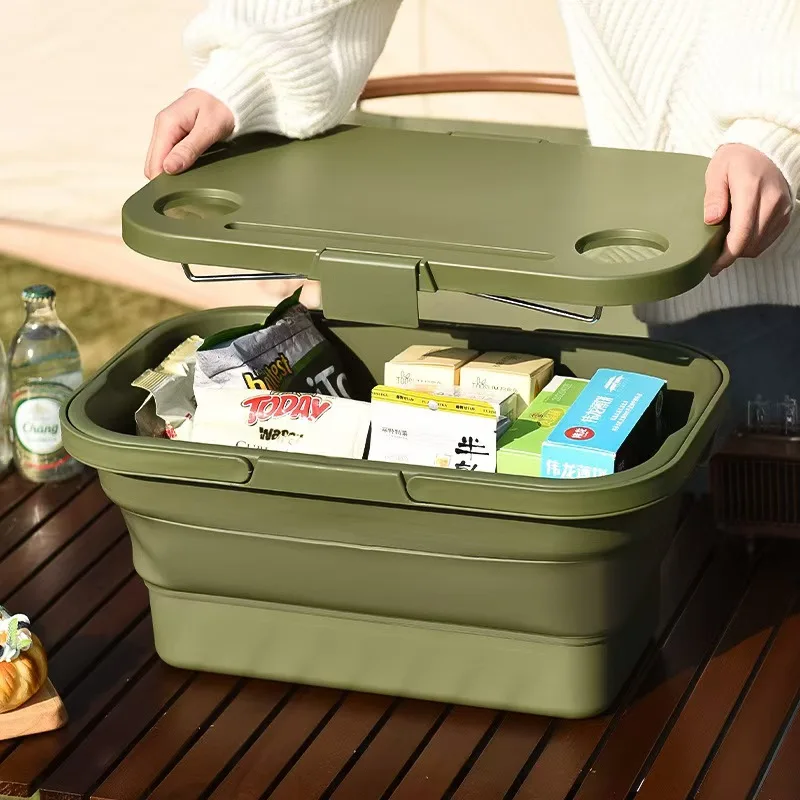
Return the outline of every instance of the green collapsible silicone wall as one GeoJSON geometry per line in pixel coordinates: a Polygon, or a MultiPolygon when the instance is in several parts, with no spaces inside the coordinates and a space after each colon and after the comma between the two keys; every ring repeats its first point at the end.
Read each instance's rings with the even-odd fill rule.
{"type": "Polygon", "coordinates": [[[351,375],[364,392],[388,359],[413,342],[532,352],[555,357],[561,372],[588,378],[599,365],[645,372],[667,378],[670,388],[665,409],[670,435],[657,455],[646,464],[622,474],[590,481],[561,482],[299,456],[142,439],[132,436],[133,413],[143,397],[129,382],[193,332],[201,335],[264,318],[262,309],[228,309],[199,313],[167,322],[144,334],[76,394],[64,411],[64,439],[74,456],[99,469],[103,487],[123,511],[132,536],[136,569],[149,586],[159,654],[179,666],[567,716],[585,716],[607,707],[646,644],[658,613],[657,571],[675,524],[678,492],[713,435],[727,378],[724,366],[692,350],[633,339],[434,324],[415,330],[330,322],[328,333],[347,353],[351,375]],[[225,629],[225,647],[213,646],[208,634],[225,629]]]}

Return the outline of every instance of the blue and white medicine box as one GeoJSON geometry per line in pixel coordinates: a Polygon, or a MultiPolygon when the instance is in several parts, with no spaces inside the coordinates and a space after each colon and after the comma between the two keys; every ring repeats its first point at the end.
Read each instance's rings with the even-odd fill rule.
{"type": "Polygon", "coordinates": [[[634,373],[601,368],[597,372],[543,444],[541,452],[542,476],[561,479],[574,479],[604,476],[630,468],[651,457],[660,446],[661,434],[661,417],[666,381],[655,377],[634,373]]]}

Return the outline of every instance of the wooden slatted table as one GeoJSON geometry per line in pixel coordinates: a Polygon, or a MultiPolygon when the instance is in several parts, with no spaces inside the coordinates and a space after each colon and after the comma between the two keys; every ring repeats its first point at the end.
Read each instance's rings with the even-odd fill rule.
{"type": "Polygon", "coordinates": [[[706,504],[692,505],[675,537],[663,569],[664,605],[656,643],[644,656],[613,711],[587,721],[561,721],[471,708],[180,671],[162,664],[154,653],[146,592],[132,567],[130,546],[122,519],[91,475],[69,484],[35,488],[11,473],[0,482],[0,603],[29,614],[50,655],[52,679],[66,701],[71,722],[58,732],[0,745],[0,795],[28,797],[39,791],[42,799],[275,800],[419,800],[445,798],[456,800],[684,800],[799,800],[800,786],[800,542],[765,542],[750,556],[740,541],[723,539],[714,531],[706,504]]]}

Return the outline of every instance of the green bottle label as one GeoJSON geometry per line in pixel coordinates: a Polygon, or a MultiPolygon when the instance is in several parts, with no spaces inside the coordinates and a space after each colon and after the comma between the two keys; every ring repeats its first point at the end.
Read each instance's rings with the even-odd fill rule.
{"type": "Polygon", "coordinates": [[[18,448],[28,455],[28,466],[40,469],[56,467],[70,458],[63,449],[59,410],[72,393],[72,389],[60,383],[38,382],[26,386],[17,391],[12,398],[13,417],[12,428],[15,441],[18,448]]]}

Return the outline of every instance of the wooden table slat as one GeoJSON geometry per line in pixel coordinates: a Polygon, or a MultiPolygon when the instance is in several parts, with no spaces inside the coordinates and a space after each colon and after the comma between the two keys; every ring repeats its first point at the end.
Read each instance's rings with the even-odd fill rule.
{"type": "Polygon", "coordinates": [[[88,487],[41,525],[13,551],[0,560],[0,585],[4,597],[18,588],[46,562],[68,544],[110,504],[96,481],[88,487]]]}
{"type": "Polygon", "coordinates": [[[131,580],[130,541],[125,539],[117,543],[86,575],[39,618],[37,627],[54,670],[61,670],[57,677],[59,686],[66,692],[76,674],[91,664],[85,660],[89,653],[107,645],[114,639],[98,638],[98,623],[108,619],[108,624],[102,629],[118,636],[124,628],[120,626],[119,618],[130,619],[130,614],[139,615],[147,609],[147,595],[140,580],[131,580]],[[139,602],[124,609],[119,609],[119,602],[113,597],[128,580],[133,584],[126,594],[139,602]],[[70,654],[77,654],[76,667],[68,670],[65,665],[70,659],[70,654]]]}
{"type": "Polygon", "coordinates": [[[93,474],[88,472],[68,482],[48,484],[39,488],[0,520],[0,560],[2,560],[42,524],[80,496],[81,491],[94,480],[93,474]]]}
{"type": "Polygon", "coordinates": [[[210,800],[259,800],[291,766],[293,758],[336,707],[343,697],[343,693],[335,690],[312,687],[305,687],[296,691],[277,716],[233,767],[223,781],[211,795],[210,800]]]}
{"type": "Polygon", "coordinates": [[[762,769],[770,755],[774,743],[786,721],[787,711],[795,703],[800,685],[800,603],[797,603],[788,617],[783,622],[732,724],[720,746],[697,792],[697,800],[746,800],[759,779],[762,769]]]}
{"type": "Polygon", "coordinates": [[[26,481],[15,470],[8,470],[0,480],[0,519],[23,502],[39,488],[39,486],[30,482],[26,481]]]}
{"type": "Polygon", "coordinates": [[[377,695],[349,694],[344,700],[332,717],[307,747],[270,796],[270,800],[293,800],[298,797],[307,800],[318,800],[356,752],[361,744],[379,723],[392,704],[391,698],[377,695]]]}
{"type": "Polygon", "coordinates": [[[83,626],[65,642],[62,648],[57,651],[51,661],[50,673],[52,681],[65,693],[69,692],[126,630],[138,620],[146,610],[147,598],[144,586],[138,578],[130,578],[119,590],[116,594],[85,622],[83,626]]]}
{"type": "Polygon", "coordinates": [[[717,640],[723,632],[732,612],[738,604],[747,586],[749,569],[745,557],[729,558],[727,552],[714,562],[661,649],[654,664],[629,706],[612,724],[610,733],[585,776],[575,800],[621,800],[636,789],[634,780],[649,754],[717,640]]]}
{"type": "Polygon", "coordinates": [[[499,727],[453,796],[453,800],[503,800],[512,788],[515,781],[529,759],[544,742],[551,726],[551,721],[545,718],[515,714],[507,714],[499,727]]]}
{"type": "Polygon", "coordinates": [[[171,768],[224,707],[235,693],[240,680],[234,677],[209,674],[194,675],[188,688],[179,696],[175,702],[139,741],[127,756],[91,795],[92,800],[139,800],[167,774],[171,768]]]}
{"type": "Polygon", "coordinates": [[[229,764],[290,691],[289,686],[272,682],[248,681],[192,747],[150,795],[149,800],[168,800],[175,797],[200,797],[217,782],[217,776],[223,774],[229,764]]]}
{"type": "Polygon", "coordinates": [[[800,758],[800,694],[796,699],[792,718],[773,760],[763,783],[757,795],[755,800],[797,800],[800,796],[800,766],[798,762],[800,758]]]}
{"type": "Polygon", "coordinates": [[[499,716],[498,712],[485,709],[462,707],[453,707],[426,747],[411,766],[396,789],[391,795],[392,800],[421,800],[425,798],[442,798],[499,716]]]}
{"type": "Polygon", "coordinates": [[[4,600],[4,605],[13,613],[25,613],[30,619],[35,630],[39,615],[57,596],[62,594],[76,582],[84,571],[89,568],[127,533],[119,510],[111,506],[80,535],[76,537],[49,563],[4,600]]]}
{"type": "Polygon", "coordinates": [[[789,608],[797,592],[796,579],[800,566],[796,558],[765,559],[710,661],[692,691],[654,761],[650,764],[636,800],[682,800],[690,794],[727,721],[780,620],[789,608]]]}
{"type": "Polygon", "coordinates": [[[130,541],[120,516],[88,473],[80,481],[36,488],[13,475],[0,476],[0,584],[5,601],[31,616],[50,654],[50,673],[65,700],[72,719],[62,731],[0,744],[0,794],[24,797],[39,789],[43,800],[379,800],[512,800],[629,800],[638,794],[644,800],[747,800],[800,800],[800,548],[796,542],[769,543],[755,559],[712,528],[708,503],[693,504],[671,544],[662,568],[662,609],[657,636],[611,711],[593,720],[569,721],[230,677],[190,673],[167,666],[156,658],[145,587],[133,572],[130,541]]]}
{"type": "Polygon", "coordinates": [[[162,662],[156,660],[147,671],[134,685],[120,703],[114,706],[104,718],[83,737],[75,750],[47,779],[41,790],[40,800],[80,800],[111,771],[113,767],[146,731],[190,680],[193,675],[169,667],[162,662]]]}
{"type": "MultiPolygon", "coordinates": [[[[48,669],[50,680],[62,695],[70,690],[73,685],[92,665],[101,653],[112,645],[132,623],[147,610],[146,590],[139,579],[130,580],[130,542],[124,539],[97,565],[96,570],[102,578],[114,582],[129,579],[110,600],[99,607],[105,595],[103,583],[99,577],[93,579],[95,570],[90,571],[75,589],[84,588],[87,592],[82,596],[76,597],[77,592],[68,592],[55,607],[40,618],[38,630],[42,632],[42,639],[49,658],[48,669]],[[99,586],[101,593],[99,599],[92,596],[99,586]],[[70,599],[79,600],[73,606],[70,599]],[[82,602],[93,598],[95,602],[82,602]],[[74,631],[73,627],[76,623],[79,627],[74,631]]],[[[15,743],[0,741],[0,762],[8,753],[15,743]]]]}
{"type": "MultiPolygon", "coordinates": [[[[555,722],[545,747],[522,783],[515,797],[526,800],[561,800],[569,794],[580,777],[583,770],[616,718],[637,695],[638,690],[651,671],[659,668],[660,651],[652,648],[641,660],[616,704],[607,714],[588,720],[559,720],[555,722]]],[[[720,536],[713,528],[709,507],[703,503],[690,512],[672,543],[662,566],[662,604],[661,623],[655,635],[663,644],[663,636],[669,634],[696,592],[695,580],[720,536]]],[[[713,560],[708,568],[700,574],[700,583],[709,580],[710,572],[713,584],[725,579],[726,573],[720,574],[713,560]]]]}
{"type": "Polygon", "coordinates": [[[383,797],[396,777],[447,711],[447,707],[439,703],[415,700],[402,700],[366,750],[343,778],[332,794],[330,800],[360,800],[383,797]]]}
{"type": "Polygon", "coordinates": [[[27,797],[39,789],[46,778],[70,752],[92,725],[97,723],[109,706],[133,686],[132,680],[153,658],[154,647],[150,620],[145,618],[106,655],[64,699],[70,718],[68,726],[57,731],[32,738],[12,750],[0,766],[0,794],[27,797]]]}

